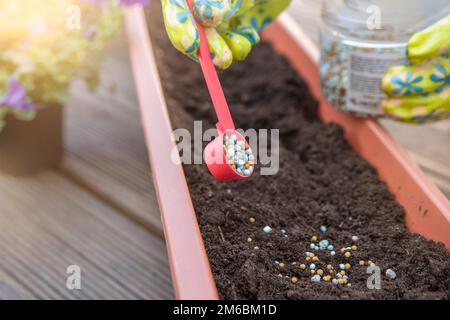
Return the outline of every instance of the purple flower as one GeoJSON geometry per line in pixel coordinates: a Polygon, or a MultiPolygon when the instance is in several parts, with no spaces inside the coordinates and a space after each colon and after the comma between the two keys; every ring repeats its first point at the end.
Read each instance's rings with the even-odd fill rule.
{"type": "Polygon", "coordinates": [[[0,101],[0,108],[8,107],[22,112],[27,112],[33,110],[34,106],[27,98],[25,89],[18,80],[14,78],[10,80],[6,94],[0,101]]]}

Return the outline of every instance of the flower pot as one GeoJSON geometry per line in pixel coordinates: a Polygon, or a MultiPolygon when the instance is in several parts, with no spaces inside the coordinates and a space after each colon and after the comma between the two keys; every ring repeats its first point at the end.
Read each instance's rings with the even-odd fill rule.
{"type": "Polygon", "coordinates": [[[35,174],[48,169],[58,166],[61,160],[63,152],[63,106],[56,104],[40,107],[34,121],[25,121],[16,119],[13,115],[8,115],[5,120],[7,124],[0,133],[0,172],[15,176],[22,176],[35,174]]]}
{"type": "MultiPolygon", "coordinates": [[[[167,245],[175,293],[178,299],[217,299],[218,295],[194,209],[182,166],[171,159],[172,151],[175,146],[172,136],[172,130],[153,52],[143,11],[139,8],[132,8],[127,14],[127,26],[132,64],[142,115],[142,119],[152,170],[152,175],[159,202],[167,245]]],[[[264,38],[273,44],[277,51],[288,59],[292,65],[308,83],[313,94],[320,103],[320,114],[323,121],[339,123],[345,130],[347,139],[358,153],[374,166],[397,200],[405,208],[407,224],[412,232],[417,232],[428,238],[442,242],[450,249],[450,235],[447,231],[450,227],[450,203],[446,198],[427,178],[396,142],[380,127],[376,121],[356,119],[331,107],[320,94],[318,70],[317,66],[318,50],[286,15],[280,21],[271,25],[264,33],[264,38]]]]}

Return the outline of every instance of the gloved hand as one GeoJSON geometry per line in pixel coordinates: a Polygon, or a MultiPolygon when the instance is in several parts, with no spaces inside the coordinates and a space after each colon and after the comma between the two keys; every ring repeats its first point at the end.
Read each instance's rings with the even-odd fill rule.
{"type": "Polygon", "coordinates": [[[444,119],[450,116],[450,15],[439,22],[412,36],[408,44],[408,57],[411,63],[410,65],[395,66],[389,69],[382,80],[382,88],[388,96],[382,103],[382,107],[386,114],[396,119],[407,122],[419,124],[436,120],[444,119]]]}
{"type": "MultiPolygon", "coordinates": [[[[250,52],[253,46],[259,42],[259,32],[279,15],[289,4],[291,0],[194,0],[194,12],[198,22],[204,26],[215,65],[220,69],[226,69],[235,61],[244,60],[250,52]]],[[[196,28],[194,19],[185,0],[162,0],[163,12],[167,34],[175,48],[197,61],[197,52],[199,48],[199,34],[196,28]]]]}

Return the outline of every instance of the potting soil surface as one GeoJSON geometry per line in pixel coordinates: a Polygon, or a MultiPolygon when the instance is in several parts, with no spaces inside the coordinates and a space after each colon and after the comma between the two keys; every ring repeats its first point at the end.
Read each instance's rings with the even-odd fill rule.
{"type": "MultiPolygon", "coordinates": [[[[404,210],[395,200],[372,167],[354,151],[344,137],[343,131],[338,125],[321,123],[318,116],[316,100],[312,97],[307,86],[285,59],[276,53],[269,44],[258,44],[245,62],[237,63],[220,75],[236,126],[245,129],[280,129],[280,169],[276,175],[262,176],[257,165],[253,177],[241,182],[219,183],[212,178],[205,165],[185,165],[184,169],[220,297],[227,299],[450,299],[450,255],[444,246],[409,232],[404,222],[404,210]],[[350,269],[344,268],[348,283],[332,284],[331,279],[339,279],[340,263],[350,263],[350,269]],[[335,256],[327,248],[317,250],[309,248],[312,242],[316,245],[323,238],[334,246],[335,256]],[[380,268],[380,289],[376,289],[376,268],[367,271],[369,260],[380,268]],[[386,276],[386,269],[392,269],[397,276],[394,280],[386,276]],[[322,281],[314,282],[310,279],[319,273],[323,270],[322,281]],[[306,252],[313,252],[318,258],[306,259],[306,252]],[[346,258],[340,248],[346,248],[351,257],[346,258]],[[265,225],[273,228],[269,234],[263,231],[265,225]],[[328,227],[326,233],[319,230],[321,225],[328,227]],[[313,261],[316,266],[315,271],[309,270],[313,261]],[[330,275],[330,282],[323,279],[325,275],[330,275]],[[352,236],[358,236],[358,241],[352,240],[352,236]]],[[[193,120],[202,120],[204,130],[215,126],[216,119],[199,65],[189,60],[173,48],[164,31],[159,1],[153,1],[149,10],[150,31],[173,126],[193,130],[193,120]]]]}

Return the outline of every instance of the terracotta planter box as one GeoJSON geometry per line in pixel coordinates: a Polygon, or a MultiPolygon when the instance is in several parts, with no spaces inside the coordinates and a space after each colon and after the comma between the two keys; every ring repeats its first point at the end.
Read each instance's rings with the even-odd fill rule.
{"type": "MultiPolygon", "coordinates": [[[[175,292],[178,299],[217,299],[218,295],[195,214],[182,166],[174,164],[170,158],[174,144],[171,139],[172,130],[169,119],[144,15],[142,8],[132,8],[127,15],[127,26],[132,64],[142,115],[142,120],[148,147],[153,177],[161,211],[175,292]]],[[[268,28],[264,34],[265,39],[271,42],[278,52],[286,57],[292,65],[308,83],[313,94],[320,101],[320,114],[324,122],[336,122],[344,128],[348,140],[356,151],[376,168],[380,176],[386,183],[398,202],[405,208],[406,220],[409,229],[430,239],[443,242],[450,250],[450,204],[446,197],[428,180],[418,167],[401,148],[376,121],[356,119],[331,107],[320,94],[318,69],[317,71],[318,50],[295,24],[287,16],[283,16],[279,21],[268,28]]]]}
{"type": "Polygon", "coordinates": [[[56,104],[54,105],[42,106],[39,110],[35,119],[31,121],[24,121],[16,119],[13,115],[8,115],[5,120],[7,125],[0,133],[0,172],[16,176],[21,176],[35,174],[44,170],[55,167],[60,163],[63,153],[63,107],[56,104]]]}

